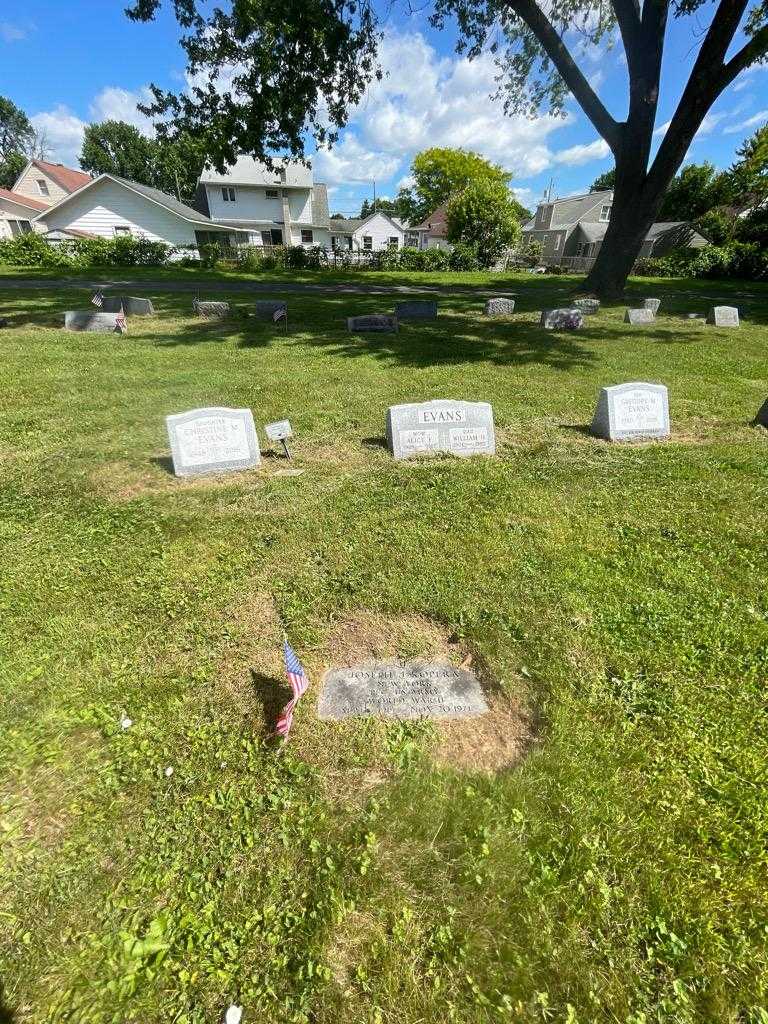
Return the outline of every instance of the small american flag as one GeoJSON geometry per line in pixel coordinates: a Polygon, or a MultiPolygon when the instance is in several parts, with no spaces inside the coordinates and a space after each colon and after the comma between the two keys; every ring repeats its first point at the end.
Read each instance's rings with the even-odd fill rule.
{"type": "Polygon", "coordinates": [[[103,294],[101,290],[97,290],[92,297],[91,301],[94,306],[101,307],[103,304],[103,294]]]}
{"type": "Polygon", "coordinates": [[[287,318],[287,307],[283,306],[276,309],[273,315],[273,320],[276,324],[282,319],[287,318]]]}
{"type": "Polygon", "coordinates": [[[122,309],[115,315],[115,323],[117,330],[121,333],[127,333],[127,324],[125,315],[122,309]]]}
{"type": "Polygon", "coordinates": [[[296,654],[286,640],[284,644],[284,657],[287,676],[294,696],[285,707],[277,721],[275,729],[276,734],[287,740],[292,724],[294,710],[300,698],[308,688],[309,681],[296,654]]]}

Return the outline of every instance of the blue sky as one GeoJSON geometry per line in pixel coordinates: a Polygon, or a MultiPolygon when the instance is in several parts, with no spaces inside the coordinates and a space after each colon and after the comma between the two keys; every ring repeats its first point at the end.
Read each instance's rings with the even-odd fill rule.
{"type": "MultiPolygon", "coordinates": [[[[557,196],[585,190],[597,175],[612,166],[607,148],[574,102],[568,103],[565,119],[505,117],[499,102],[491,100],[496,72],[491,57],[483,55],[472,63],[454,53],[452,33],[433,32],[424,13],[407,14],[407,4],[387,4],[388,19],[381,57],[388,75],[367,94],[333,152],[315,155],[315,176],[330,183],[332,208],[352,216],[376,183],[378,195],[393,195],[407,176],[413,154],[430,145],[454,145],[473,149],[511,170],[521,199],[532,208],[552,179],[557,196]]],[[[176,90],[185,88],[184,55],[178,44],[178,27],[167,9],[151,25],[134,25],[123,15],[126,0],[14,0],[0,9],[0,93],[13,99],[48,136],[52,158],[76,166],[84,124],[107,118],[125,119],[151,134],[151,124],[135,109],[150,82],[176,90]]],[[[689,151],[688,159],[727,166],[744,137],[768,120],[768,69],[764,67],[745,73],[716,103],[689,151]]],[[[713,8],[710,4],[694,18],[674,22],[668,36],[658,120],[659,135],[670,116],[713,8]]],[[[585,45],[578,56],[581,66],[613,113],[622,118],[626,102],[626,72],[620,46],[608,53],[585,45]]]]}

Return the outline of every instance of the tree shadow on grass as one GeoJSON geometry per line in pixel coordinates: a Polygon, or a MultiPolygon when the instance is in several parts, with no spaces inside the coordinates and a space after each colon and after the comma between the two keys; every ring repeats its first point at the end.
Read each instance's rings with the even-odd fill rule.
{"type": "Polygon", "coordinates": [[[274,733],[277,721],[285,706],[292,699],[292,692],[290,688],[283,680],[261,674],[250,668],[251,682],[254,695],[261,707],[265,728],[269,735],[274,733]]]}
{"type": "Polygon", "coordinates": [[[14,1024],[17,1018],[14,1012],[6,1001],[6,990],[1,978],[0,980],[0,1024],[14,1024]]]}

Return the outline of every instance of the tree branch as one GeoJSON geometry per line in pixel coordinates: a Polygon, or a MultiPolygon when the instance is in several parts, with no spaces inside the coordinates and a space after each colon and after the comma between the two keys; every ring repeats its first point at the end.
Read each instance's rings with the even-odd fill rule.
{"type": "Polygon", "coordinates": [[[724,67],[722,88],[727,87],[739,73],[768,52],[768,25],[761,28],[751,39],[749,43],[745,44],[724,67]]]}
{"type": "Polygon", "coordinates": [[[574,61],[562,40],[535,0],[507,0],[507,6],[526,23],[536,37],[577,100],[597,131],[608,144],[615,154],[619,148],[621,143],[621,125],[613,118],[574,61]]]}
{"type": "Polygon", "coordinates": [[[640,16],[640,10],[638,0],[610,0],[615,13],[627,58],[628,65],[631,69],[638,40],[638,35],[641,23],[640,16]]]}

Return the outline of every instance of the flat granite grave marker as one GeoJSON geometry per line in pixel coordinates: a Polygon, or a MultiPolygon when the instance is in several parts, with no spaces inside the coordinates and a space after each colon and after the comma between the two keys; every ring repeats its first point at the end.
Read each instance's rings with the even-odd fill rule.
{"type": "Polygon", "coordinates": [[[204,319],[218,319],[225,318],[230,315],[230,303],[222,301],[205,301],[195,300],[193,304],[193,310],[199,316],[204,319]]]}
{"type": "Polygon", "coordinates": [[[629,308],[625,310],[624,323],[635,325],[650,323],[654,322],[655,316],[653,310],[646,308],[629,308]]]}
{"type": "Polygon", "coordinates": [[[761,426],[768,428],[768,398],[767,398],[756,415],[754,423],[761,426]]]}
{"type": "Polygon", "coordinates": [[[338,720],[350,717],[375,717],[406,720],[429,718],[459,718],[484,714],[488,709],[479,681],[472,672],[443,663],[418,660],[407,662],[369,662],[349,668],[332,669],[324,677],[318,708],[319,719],[338,720]]]}
{"type": "Polygon", "coordinates": [[[398,321],[396,317],[382,314],[372,314],[347,318],[347,329],[351,332],[398,332],[398,321]]]}
{"type": "Polygon", "coordinates": [[[495,454],[495,435],[492,406],[488,403],[447,400],[434,400],[428,402],[403,404],[390,407],[387,412],[386,423],[386,434],[389,447],[395,459],[402,459],[426,453],[444,452],[463,457],[478,454],[495,454]]]}
{"type": "Polygon", "coordinates": [[[670,434],[668,391],[664,385],[639,382],[633,382],[601,389],[591,428],[593,435],[613,441],[629,440],[645,438],[667,438],[670,434]]]}
{"type": "Polygon", "coordinates": [[[586,297],[573,300],[573,307],[581,311],[585,315],[594,315],[599,311],[600,305],[600,299],[586,297]]]}
{"type": "Polygon", "coordinates": [[[118,313],[104,312],[100,310],[78,310],[64,312],[64,325],[66,330],[105,333],[114,333],[119,332],[117,321],[118,313]]]}
{"type": "Polygon", "coordinates": [[[722,327],[739,327],[739,313],[738,308],[727,306],[715,306],[710,309],[707,318],[707,324],[722,327]]]}
{"type": "Polygon", "coordinates": [[[643,308],[647,310],[651,310],[655,316],[660,308],[661,300],[657,298],[645,298],[643,301],[643,308]]]}
{"type": "Polygon", "coordinates": [[[285,309],[287,314],[287,302],[278,300],[258,300],[255,305],[255,310],[257,318],[265,320],[273,320],[275,312],[285,309]]]}
{"type": "Polygon", "coordinates": [[[259,465],[261,460],[258,438],[251,410],[222,407],[212,407],[192,410],[184,413],[166,417],[166,421],[175,474],[182,477],[241,470],[259,465]]]}
{"type": "Polygon", "coordinates": [[[438,306],[436,301],[415,300],[396,302],[394,309],[394,315],[397,320],[413,319],[422,320],[433,320],[437,319],[438,313],[438,306]]]}
{"type": "Polygon", "coordinates": [[[583,327],[583,314],[581,310],[575,307],[542,310],[541,316],[540,326],[548,330],[575,330],[583,327]]]}
{"type": "Polygon", "coordinates": [[[507,297],[492,297],[487,300],[485,305],[484,312],[485,316],[507,316],[513,314],[515,309],[515,300],[507,297]]]}
{"type": "Polygon", "coordinates": [[[104,295],[102,299],[101,310],[105,312],[118,313],[122,309],[126,316],[147,316],[154,315],[155,311],[151,300],[144,298],[132,296],[110,296],[104,295]]]}

